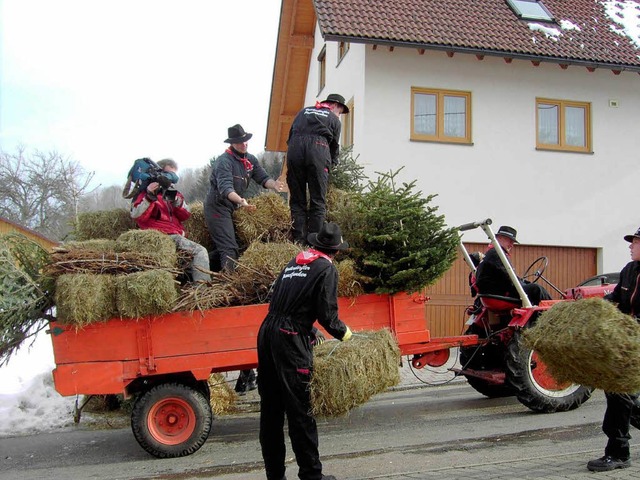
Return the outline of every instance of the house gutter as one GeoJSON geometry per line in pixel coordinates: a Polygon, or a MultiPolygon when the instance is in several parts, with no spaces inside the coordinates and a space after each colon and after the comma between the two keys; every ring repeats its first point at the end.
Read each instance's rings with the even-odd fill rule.
{"type": "Polygon", "coordinates": [[[425,44],[359,37],[326,34],[322,37],[327,41],[343,41],[347,42],[405,48],[430,50],[497,57],[515,59],[536,62],[557,63],[563,65],[568,65],[584,67],[588,69],[602,68],[611,70],[618,73],[622,71],[626,71],[640,73],[640,65],[627,65],[611,63],[589,61],[562,57],[553,57],[502,51],[489,50],[483,49],[437,44],[425,44]]]}

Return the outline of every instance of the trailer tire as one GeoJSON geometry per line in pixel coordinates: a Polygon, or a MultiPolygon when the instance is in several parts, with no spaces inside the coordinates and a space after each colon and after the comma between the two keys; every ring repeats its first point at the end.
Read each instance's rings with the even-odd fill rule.
{"type": "Polygon", "coordinates": [[[131,425],[134,436],[142,448],[152,455],[159,458],[172,458],[186,456],[194,453],[204,444],[208,437],[212,422],[212,413],[209,401],[200,390],[178,383],[163,383],[155,386],[148,391],[139,396],[134,406],[131,417],[131,425]]]}
{"type": "Polygon", "coordinates": [[[560,384],[547,373],[545,365],[539,358],[536,352],[524,346],[521,341],[521,330],[517,330],[507,348],[507,382],[514,388],[516,396],[521,403],[534,411],[542,413],[550,413],[567,411],[577,408],[583,403],[590,398],[593,388],[568,383],[560,384]]]}
{"type": "MultiPolygon", "coordinates": [[[[483,371],[484,370],[503,370],[504,366],[504,351],[497,345],[488,345],[484,346],[460,347],[460,362],[463,369],[462,373],[464,376],[464,368],[483,371]]],[[[515,392],[510,386],[505,384],[499,385],[494,384],[480,378],[472,376],[465,376],[469,385],[478,392],[489,398],[497,398],[513,396],[515,392]]],[[[486,338],[486,334],[483,328],[477,325],[473,324],[466,330],[465,335],[477,335],[481,338],[486,338]]]]}

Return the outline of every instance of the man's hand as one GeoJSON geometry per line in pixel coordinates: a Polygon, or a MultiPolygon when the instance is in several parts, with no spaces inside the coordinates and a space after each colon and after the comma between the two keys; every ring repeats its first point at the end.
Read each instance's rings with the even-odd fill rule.
{"type": "Polygon", "coordinates": [[[240,202],[238,207],[245,208],[250,211],[254,211],[258,208],[256,207],[258,206],[249,204],[246,199],[242,198],[241,204],[240,202]]]}
{"type": "Polygon", "coordinates": [[[151,182],[147,187],[147,192],[151,194],[151,195],[155,195],[159,187],[160,186],[158,182],[151,182]]]}

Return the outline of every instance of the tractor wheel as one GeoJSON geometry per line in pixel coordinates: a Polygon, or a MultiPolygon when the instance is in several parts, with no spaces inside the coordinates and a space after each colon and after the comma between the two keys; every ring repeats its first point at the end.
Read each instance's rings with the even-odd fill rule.
{"type": "Polygon", "coordinates": [[[536,352],[527,348],[520,342],[521,336],[521,331],[515,331],[507,349],[507,382],[514,388],[518,400],[533,411],[544,413],[562,412],[574,409],[590,398],[593,389],[576,384],[558,382],[548,373],[545,365],[538,356],[536,352]]]}
{"type": "MultiPolygon", "coordinates": [[[[460,347],[460,362],[463,369],[462,373],[464,374],[464,368],[481,371],[496,370],[504,370],[504,350],[497,345],[492,345],[464,347],[460,347]]],[[[489,398],[495,398],[506,397],[514,395],[513,389],[508,385],[504,384],[498,385],[490,383],[480,378],[472,376],[467,376],[466,378],[469,385],[483,395],[489,398]]],[[[470,325],[464,335],[475,334],[482,338],[486,338],[486,334],[483,328],[476,325],[470,325]]]]}
{"type": "Polygon", "coordinates": [[[140,445],[150,454],[159,458],[170,458],[186,456],[196,452],[208,438],[212,422],[212,413],[209,401],[200,390],[176,383],[166,383],[155,386],[138,398],[134,406],[131,417],[131,423],[133,434],[140,445]]]}

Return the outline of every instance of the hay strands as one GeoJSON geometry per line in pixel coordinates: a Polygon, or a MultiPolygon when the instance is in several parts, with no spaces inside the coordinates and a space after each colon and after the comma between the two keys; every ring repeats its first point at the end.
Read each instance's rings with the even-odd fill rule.
{"type": "Polygon", "coordinates": [[[135,252],[99,252],[87,250],[56,251],[52,256],[53,261],[46,269],[47,273],[56,277],[66,273],[124,274],[132,273],[149,270],[164,270],[176,276],[180,273],[179,269],[159,265],[157,260],[153,257],[135,252]]]}

